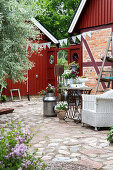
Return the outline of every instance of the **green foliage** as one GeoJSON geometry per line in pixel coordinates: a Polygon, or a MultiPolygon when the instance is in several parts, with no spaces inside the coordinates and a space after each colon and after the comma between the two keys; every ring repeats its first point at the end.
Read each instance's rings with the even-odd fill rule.
{"type": "Polygon", "coordinates": [[[46,93],[54,93],[55,91],[55,87],[50,84],[48,84],[48,86],[46,88],[46,93]]]}
{"type": "Polygon", "coordinates": [[[6,95],[2,95],[0,99],[1,102],[6,102],[7,100],[7,96],[6,95]]]}
{"type": "Polygon", "coordinates": [[[58,65],[62,65],[66,66],[68,63],[69,62],[65,59],[63,58],[59,58],[61,59],[57,59],[57,63],[58,65]]]}
{"type": "Polygon", "coordinates": [[[65,71],[67,67],[66,67],[68,64],[68,51],[66,50],[61,50],[57,52],[57,64],[62,65],[64,65],[64,69],[65,71]]]}
{"type": "Polygon", "coordinates": [[[55,109],[58,110],[67,110],[68,109],[68,105],[67,102],[60,102],[56,105],[55,109]]]}
{"type": "Polygon", "coordinates": [[[77,9],[78,5],[80,1],[80,0],[47,0],[39,0],[37,3],[37,5],[39,5],[41,9],[41,11],[37,11],[37,17],[36,17],[51,33],[59,39],[66,38],[67,38],[68,34],[67,31],[71,22],[76,9],[77,9]]]}
{"type": "Polygon", "coordinates": [[[107,139],[110,143],[111,142],[113,141],[113,127],[110,127],[110,130],[107,135],[108,136],[107,139]]]}
{"type": "Polygon", "coordinates": [[[29,170],[33,169],[35,170],[37,169],[44,170],[46,166],[42,161],[40,158],[36,159],[35,156],[36,152],[30,153],[28,151],[30,145],[29,144],[29,143],[32,139],[36,132],[32,134],[27,130],[22,128],[20,122],[19,122],[16,127],[12,122],[8,128],[10,128],[7,133],[4,128],[1,129],[0,134],[0,170],[9,170],[7,169],[14,170],[25,170],[25,169],[29,170]]]}
{"type": "Polygon", "coordinates": [[[33,29],[33,25],[30,23],[26,22],[24,22],[29,20],[33,15],[34,0],[29,1],[25,0],[0,0],[0,82],[3,80],[8,77],[9,78],[14,80],[15,81],[23,81],[25,80],[26,72],[26,68],[28,68],[28,69],[32,67],[32,63],[29,60],[27,55],[25,55],[25,48],[29,41],[29,37],[35,38],[37,32],[33,29]]]}
{"type": "Polygon", "coordinates": [[[38,91],[38,95],[41,96],[46,95],[46,91],[42,89],[39,93],[38,91]]]}

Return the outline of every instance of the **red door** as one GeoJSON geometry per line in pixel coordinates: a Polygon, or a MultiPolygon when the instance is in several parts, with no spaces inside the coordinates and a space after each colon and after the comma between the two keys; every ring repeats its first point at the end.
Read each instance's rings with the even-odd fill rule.
{"type": "Polygon", "coordinates": [[[76,61],[77,64],[78,62],[80,67],[78,71],[80,76],[82,75],[82,55],[81,44],[76,44],[78,45],[70,45],[68,48],[68,63],[70,63],[74,61],[76,61]]]}
{"type": "Polygon", "coordinates": [[[29,86],[29,95],[37,95],[40,90],[41,92],[42,88],[44,91],[47,85],[47,55],[46,50],[42,50],[40,53],[38,52],[33,53],[33,54],[30,60],[34,63],[34,67],[30,70],[29,69],[28,75],[29,79],[28,84],[29,82],[28,88],[29,86]]]}
{"type": "Polygon", "coordinates": [[[57,48],[55,47],[53,47],[47,51],[47,82],[54,86],[55,86],[55,80],[54,69],[56,63],[57,65],[57,48]]]}

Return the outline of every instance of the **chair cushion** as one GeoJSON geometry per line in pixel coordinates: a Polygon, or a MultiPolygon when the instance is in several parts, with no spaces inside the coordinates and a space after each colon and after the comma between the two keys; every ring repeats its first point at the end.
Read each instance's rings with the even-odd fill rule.
{"type": "Polygon", "coordinates": [[[104,77],[104,79],[108,79],[113,80],[113,77],[104,77]]]}
{"type": "Polygon", "coordinates": [[[113,90],[112,89],[100,95],[100,97],[107,98],[113,97],[113,90]]]}

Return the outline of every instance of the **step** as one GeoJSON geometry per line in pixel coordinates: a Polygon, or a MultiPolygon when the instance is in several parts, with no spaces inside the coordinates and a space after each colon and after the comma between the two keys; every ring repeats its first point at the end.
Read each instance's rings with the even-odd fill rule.
{"type": "Polygon", "coordinates": [[[108,82],[113,81],[113,79],[109,78],[101,78],[100,81],[103,82],[108,82]]]}
{"type": "MultiPolygon", "coordinates": [[[[106,60],[106,62],[113,62],[113,57],[108,57],[107,55],[106,60]]],[[[102,57],[101,59],[103,62],[104,57],[102,57]]]]}
{"type": "Polygon", "coordinates": [[[2,114],[6,114],[11,113],[15,110],[11,108],[3,108],[5,109],[0,109],[0,116],[2,114]]]}
{"type": "MultiPolygon", "coordinates": [[[[101,77],[100,82],[108,82],[113,81],[113,79],[110,79],[102,78],[101,77]]],[[[95,79],[98,80],[98,79],[99,78],[95,79]]]]}
{"type": "Polygon", "coordinates": [[[96,91],[99,92],[105,92],[102,90],[98,90],[100,91],[96,91]]]}

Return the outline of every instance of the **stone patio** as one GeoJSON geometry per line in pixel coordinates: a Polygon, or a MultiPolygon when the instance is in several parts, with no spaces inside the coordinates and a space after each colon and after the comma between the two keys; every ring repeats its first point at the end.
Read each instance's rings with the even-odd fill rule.
{"type": "Polygon", "coordinates": [[[52,117],[47,118],[43,117],[43,105],[42,98],[38,98],[34,97],[35,98],[31,98],[31,101],[27,101],[27,99],[23,99],[22,101],[18,102],[9,102],[0,104],[0,109],[5,108],[10,108],[8,107],[14,108],[14,112],[8,114],[0,115],[0,128],[5,126],[5,122],[9,123],[13,120],[16,123],[22,120],[22,125],[29,129],[33,129],[36,130],[40,126],[39,132],[35,135],[32,141],[31,146],[32,144],[31,150],[38,148],[37,156],[41,157],[48,165],[48,170],[58,170],[56,169],[63,170],[79,170],[88,169],[86,170],[96,169],[113,170],[113,146],[107,142],[107,136],[108,130],[104,129],[100,129],[100,131],[94,131],[94,128],[87,126],[82,128],[81,123],[77,124],[72,120],[67,120],[63,123],[59,123],[58,117],[52,117]]]}

